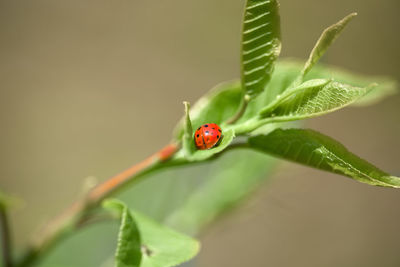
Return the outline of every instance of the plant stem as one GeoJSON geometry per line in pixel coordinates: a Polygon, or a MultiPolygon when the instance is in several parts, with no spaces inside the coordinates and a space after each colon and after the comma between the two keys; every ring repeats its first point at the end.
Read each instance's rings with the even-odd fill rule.
{"type": "Polygon", "coordinates": [[[236,136],[245,135],[246,135],[264,125],[272,123],[285,122],[293,121],[303,119],[302,117],[286,116],[283,116],[279,117],[269,117],[263,118],[257,117],[250,119],[244,123],[231,126],[231,128],[229,128],[234,130],[236,136]]]}
{"type": "Polygon", "coordinates": [[[236,121],[240,119],[246,110],[248,104],[250,100],[251,99],[249,95],[245,94],[241,103],[241,105],[238,110],[236,114],[225,123],[229,124],[232,124],[236,122],[236,121]]]}
{"type": "MultiPolygon", "coordinates": [[[[29,247],[20,262],[15,266],[20,267],[26,267],[31,266],[35,263],[59,241],[64,238],[77,229],[88,220],[91,212],[98,207],[102,200],[121,188],[127,183],[151,171],[156,169],[164,162],[172,157],[179,150],[179,145],[173,143],[168,145],[156,153],[139,163],[134,165],[126,170],[110,178],[96,187],[85,196],[74,203],[59,216],[50,221],[44,229],[39,234],[29,247]]],[[[8,267],[12,265],[5,265],[8,267]]]]}
{"type": "Polygon", "coordinates": [[[0,204],[0,221],[2,249],[2,258],[3,266],[6,267],[11,267],[13,266],[12,259],[12,245],[11,241],[9,224],[6,211],[6,207],[5,206],[0,204]]]}

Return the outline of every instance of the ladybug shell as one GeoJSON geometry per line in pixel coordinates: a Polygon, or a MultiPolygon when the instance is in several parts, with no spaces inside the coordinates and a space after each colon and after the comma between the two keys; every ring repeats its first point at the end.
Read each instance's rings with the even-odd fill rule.
{"type": "Polygon", "coordinates": [[[222,135],[222,131],[220,127],[217,124],[213,123],[208,123],[210,124],[205,124],[201,126],[195,131],[194,138],[195,143],[196,147],[200,150],[204,150],[212,148],[218,144],[221,139],[222,135]]]}

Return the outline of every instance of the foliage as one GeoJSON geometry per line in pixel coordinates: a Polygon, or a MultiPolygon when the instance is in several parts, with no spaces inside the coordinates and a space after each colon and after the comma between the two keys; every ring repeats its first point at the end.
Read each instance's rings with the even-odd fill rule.
{"type": "Polygon", "coordinates": [[[115,257],[117,267],[139,267],[142,259],[141,246],[141,236],[135,221],[131,213],[128,208],[124,203],[114,200],[106,200],[103,204],[104,207],[113,211],[116,211],[121,219],[121,224],[118,237],[118,244],[115,257]]]}
{"type": "MultiPolygon", "coordinates": [[[[356,14],[352,13],[324,31],[312,51],[307,62],[303,65],[297,61],[287,61],[275,62],[280,50],[277,4],[273,1],[248,1],[245,10],[242,43],[242,81],[233,81],[220,84],[196,103],[189,114],[186,108],[186,124],[183,119],[177,126],[177,141],[183,136],[192,136],[192,131],[187,125],[192,121],[195,127],[208,122],[220,123],[225,131],[229,132],[229,139],[218,148],[207,151],[197,151],[185,158],[188,162],[207,159],[229,148],[241,147],[259,151],[313,167],[343,175],[366,184],[398,188],[400,182],[400,178],[388,174],[350,152],[345,147],[329,137],[311,130],[295,129],[282,129],[289,121],[300,120],[323,115],[337,110],[349,105],[364,105],[394,93],[396,83],[390,79],[379,77],[365,77],[334,68],[315,65],[325,52],[356,14]],[[251,97],[244,113],[238,120],[231,123],[229,119],[234,115],[236,110],[241,109],[240,101],[247,101],[242,95],[251,97]],[[263,6],[272,8],[263,14],[260,10],[263,6]],[[258,42],[253,47],[249,47],[253,39],[258,42]],[[245,51],[257,51],[254,55],[245,51]],[[244,33],[251,33],[255,35],[250,37],[244,33]],[[277,68],[271,78],[275,64],[277,68]],[[257,12],[251,13],[252,6],[257,12]],[[269,22],[261,21],[269,17],[269,22]],[[195,154],[203,156],[195,158],[195,154]],[[268,30],[264,25],[271,26],[268,30]],[[263,42],[257,41],[264,38],[263,42]]],[[[177,208],[166,221],[191,233],[195,233],[237,202],[250,191],[241,181],[242,170],[252,170],[252,164],[257,164],[253,156],[247,160],[237,161],[229,167],[221,167],[221,180],[210,181],[195,191],[182,206],[177,208]]],[[[254,177],[254,173],[246,173],[246,178],[254,177]]],[[[256,172],[263,169],[255,167],[256,172]]],[[[247,186],[253,186],[250,181],[247,186]]],[[[175,159],[180,157],[179,153],[175,159]]]]}
{"type": "Polygon", "coordinates": [[[102,203],[108,209],[113,210],[118,212],[121,219],[121,224],[119,232],[117,249],[115,258],[117,267],[134,267],[139,266],[146,267],[163,266],[167,267],[171,266],[175,266],[191,258],[196,255],[199,249],[199,245],[197,241],[185,235],[181,234],[161,225],[156,222],[137,212],[130,211],[124,203],[116,200],[107,200],[102,203]]]}
{"type": "Polygon", "coordinates": [[[241,55],[242,62],[241,67],[242,70],[241,75],[242,85],[245,93],[251,97],[255,97],[261,93],[271,77],[273,71],[276,58],[279,56],[281,48],[280,33],[280,27],[279,8],[276,0],[268,0],[264,1],[252,0],[247,0],[244,15],[241,48],[242,46],[241,55]]]}
{"type": "Polygon", "coordinates": [[[364,183],[381,186],[396,187],[400,187],[400,178],[391,176],[350,152],[342,145],[329,137],[315,131],[307,129],[277,129],[267,135],[261,135],[249,138],[249,142],[250,146],[265,153],[271,154],[312,167],[344,175],[364,183]]]}
{"type": "MultiPolygon", "coordinates": [[[[324,115],[350,105],[359,106],[370,104],[395,92],[396,84],[393,80],[383,77],[368,77],[353,74],[331,67],[316,65],[325,52],[355,15],[351,14],[326,29],[322,34],[305,63],[293,60],[276,61],[281,49],[279,5],[276,0],[247,0],[244,12],[241,46],[241,79],[222,83],[198,100],[191,110],[189,103],[185,102],[185,115],[175,128],[174,141],[179,148],[168,161],[152,161],[154,167],[146,170],[140,177],[150,178],[155,170],[171,169],[169,173],[163,172],[152,176],[164,176],[156,182],[159,188],[181,176],[180,183],[187,183],[186,193],[171,205],[169,213],[157,219],[168,225],[190,234],[196,234],[222,214],[236,205],[258,186],[266,178],[276,161],[272,156],[278,157],[323,170],[343,175],[366,184],[396,188],[400,187],[400,179],[381,170],[350,152],[341,144],[329,137],[309,129],[287,128],[290,122],[324,115]],[[223,130],[222,141],[218,146],[209,150],[196,150],[193,141],[193,130],[205,123],[218,123],[223,130]],[[209,165],[209,171],[191,179],[174,167],[179,165],[194,169],[199,162],[209,165]]],[[[131,209],[121,201],[108,200],[103,203],[121,222],[115,259],[116,266],[132,267],[137,266],[147,267],[154,266],[160,267],[175,266],[194,257],[199,249],[199,243],[190,237],[175,231],[131,209]]]]}

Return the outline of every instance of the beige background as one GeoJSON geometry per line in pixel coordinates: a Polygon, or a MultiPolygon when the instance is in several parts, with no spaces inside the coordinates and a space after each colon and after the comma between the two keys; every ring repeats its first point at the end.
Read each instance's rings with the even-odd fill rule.
{"type": "MultiPolygon", "coordinates": [[[[243,1],[224,0],[178,1],[0,1],[0,185],[3,190],[24,198],[26,204],[12,213],[16,243],[20,247],[36,227],[69,203],[80,193],[83,179],[91,175],[103,179],[150,154],[169,141],[173,127],[182,114],[182,100],[193,102],[215,84],[238,76],[240,25],[243,1]]],[[[399,246],[400,191],[371,187],[337,176],[286,163],[281,167],[272,180],[245,205],[212,227],[202,238],[202,251],[196,262],[200,266],[400,266],[399,246]]],[[[283,56],[306,57],[323,28],[355,10],[359,15],[330,50],[323,61],[366,74],[388,74],[400,80],[399,17],[400,4],[398,0],[315,0],[299,1],[281,0],[283,43],[283,56]]],[[[400,175],[400,118],[400,94],[368,108],[351,108],[320,118],[307,121],[308,126],[333,136],[353,151],[391,173],[400,175]]]]}

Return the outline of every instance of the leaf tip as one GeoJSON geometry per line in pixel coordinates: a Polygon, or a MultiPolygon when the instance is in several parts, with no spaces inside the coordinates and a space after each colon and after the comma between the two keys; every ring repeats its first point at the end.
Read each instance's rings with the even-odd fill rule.
{"type": "Polygon", "coordinates": [[[120,200],[111,198],[105,198],[101,203],[101,205],[104,209],[112,211],[113,210],[122,210],[122,209],[124,205],[120,200]]]}
{"type": "Polygon", "coordinates": [[[342,20],[337,23],[340,24],[338,23],[345,25],[355,17],[359,14],[357,12],[353,12],[343,18],[342,20]]]}
{"type": "Polygon", "coordinates": [[[190,102],[186,101],[183,101],[183,105],[185,106],[185,111],[189,110],[190,106],[190,102]]]}

